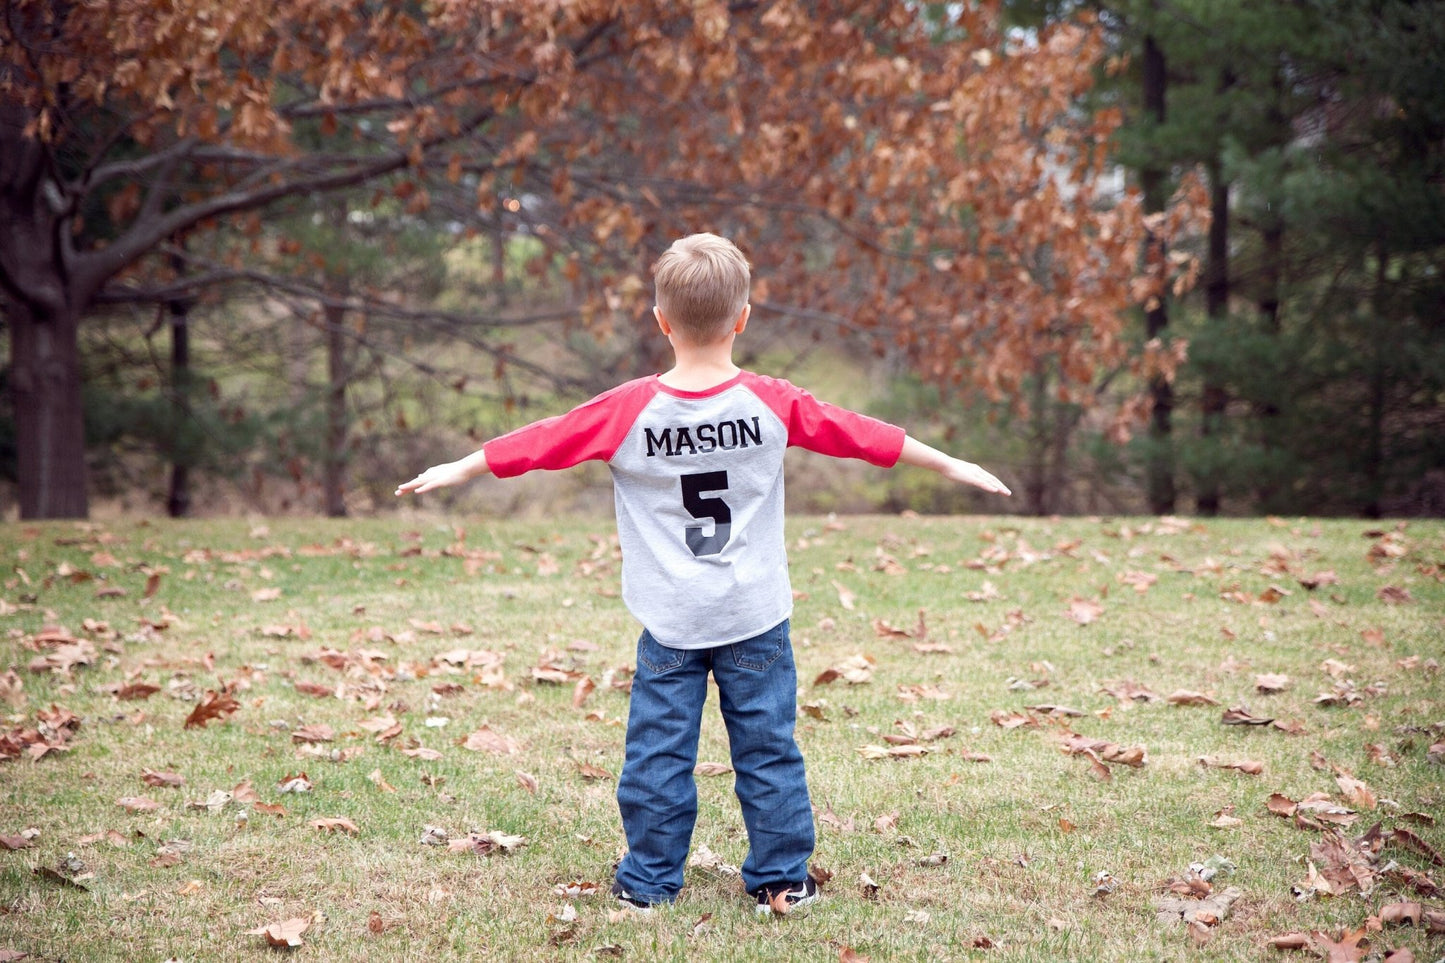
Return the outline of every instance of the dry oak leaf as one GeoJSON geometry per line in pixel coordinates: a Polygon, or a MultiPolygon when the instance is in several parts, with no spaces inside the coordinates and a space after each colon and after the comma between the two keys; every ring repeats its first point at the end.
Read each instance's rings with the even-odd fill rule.
{"type": "Polygon", "coordinates": [[[1015,711],[997,709],[990,712],[990,720],[996,725],[1007,730],[1011,729],[1029,727],[1038,727],[1040,723],[1036,717],[1015,711]]]}
{"type": "Polygon", "coordinates": [[[185,779],[175,772],[167,771],[156,771],[146,768],[142,774],[142,780],[148,785],[155,787],[179,787],[184,785],[185,779]]]}
{"type": "Polygon", "coordinates": [[[859,654],[848,658],[837,664],[826,669],[813,680],[813,686],[826,685],[841,678],[850,685],[866,684],[871,680],[875,659],[865,654],[859,654]]]}
{"type": "Polygon", "coordinates": [[[1290,680],[1287,675],[1278,673],[1263,673],[1255,676],[1255,687],[1258,692],[1265,694],[1272,694],[1284,691],[1290,686],[1290,680]]]}
{"type": "Polygon", "coordinates": [[[145,797],[129,796],[116,799],[116,805],[132,813],[146,811],[152,811],[160,808],[160,804],[145,797]]]}
{"type": "Polygon", "coordinates": [[[1103,605],[1094,600],[1075,597],[1068,604],[1067,617],[1081,625],[1088,625],[1097,620],[1104,612],[1103,605]]]}
{"type": "Polygon", "coordinates": [[[494,853],[507,854],[527,843],[524,836],[507,834],[499,831],[490,831],[486,833],[470,832],[463,837],[451,839],[447,843],[449,852],[467,852],[479,855],[490,855],[494,853]]]}
{"type": "Polygon", "coordinates": [[[1336,782],[1340,789],[1342,795],[1353,805],[1361,809],[1374,810],[1377,806],[1377,797],[1367,784],[1344,771],[1337,769],[1335,775],[1336,782]]]}
{"type": "Polygon", "coordinates": [[[202,698],[186,719],[183,728],[188,729],[197,727],[204,728],[210,721],[223,719],[240,709],[240,704],[231,696],[229,688],[224,688],[219,692],[212,690],[206,690],[202,698]]]}
{"type": "Polygon", "coordinates": [[[280,947],[297,947],[302,945],[302,936],[309,928],[311,924],[310,918],[293,918],[280,922],[268,924],[246,932],[249,935],[259,935],[264,937],[269,945],[280,947]]]}
{"type": "Polygon", "coordinates": [[[330,833],[338,831],[349,834],[357,834],[361,831],[354,822],[344,817],[324,817],[313,820],[308,824],[311,828],[330,833]]]}
{"type": "Polygon", "coordinates": [[[1222,714],[1221,723],[1225,725],[1250,725],[1257,726],[1270,725],[1275,721],[1272,717],[1263,717],[1254,715],[1246,706],[1236,706],[1228,709],[1222,714]]]}
{"type": "Polygon", "coordinates": [[[1263,773],[1264,766],[1262,762],[1253,760],[1227,761],[1215,756],[1206,755],[1198,758],[1200,765],[1208,767],[1234,770],[1251,775],[1259,775],[1263,773]]]}
{"type": "Polygon", "coordinates": [[[508,755],[515,754],[521,751],[521,745],[516,739],[499,733],[488,726],[484,725],[477,730],[468,735],[461,743],[462,747],[472,751],[485,752],[508,755]]]}
{"type": "Polygon", "coordinates": [[[300,727],[291,733],[292,742],[299,744],[316,744],[334,741],[334,730],[328,724],[313,724],[300,727]]]}
{"type": "Polygon", "coordinates": [[[1165,697],[1165,701],[1173,705],[1188,706],[1213,706],[1219,704],[1217,700],[1207,694],[1191,690],[1179,689],[1165,697]]]}
{"type": "Polygon", "coordinates": [[[931,750],[927,747],[915,744],[891,746],[867,745],[858,748],[854,750],[865,759],[873,760],[887,758],[905,758],[916,757],[928,754],[931,750]]]}

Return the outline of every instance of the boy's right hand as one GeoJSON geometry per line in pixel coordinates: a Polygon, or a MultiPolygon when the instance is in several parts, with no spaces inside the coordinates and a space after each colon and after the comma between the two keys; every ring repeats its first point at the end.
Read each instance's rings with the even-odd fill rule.
{"type": "Polygon", "coordinates": [[[941,473],[946,477],[956,482],[969,484],[995,494],[1011,495],[1011,491],[995,476],[978,465],[952,457],[941,473]]]}

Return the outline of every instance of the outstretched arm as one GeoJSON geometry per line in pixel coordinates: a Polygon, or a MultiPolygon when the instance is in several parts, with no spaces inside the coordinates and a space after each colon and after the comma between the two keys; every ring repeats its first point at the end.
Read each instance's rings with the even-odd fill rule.
{"type": "Polygon", "coordinates": [[[970,484],[992,493],[1010,495],[1010,490],[996,477],[981,467],[946,454],[912,437],[907,435],[898,462],[932,470],[955,482],[970,484]]]}
{"type": "Polygon", "coordinates": [[[427,469],[413,479],[398,486],[394,493],[398,496],[414,493],[419,494],[439,488],[460,484],[490,471],[484,451],[480,449],[459,460],[434,466],[427,469]]]}

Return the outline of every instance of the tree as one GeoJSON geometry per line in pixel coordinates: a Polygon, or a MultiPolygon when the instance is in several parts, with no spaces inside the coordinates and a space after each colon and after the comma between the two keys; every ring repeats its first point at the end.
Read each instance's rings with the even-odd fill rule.
{"type": "Polygon", "coordinates": [[[1055,359],[1059,397],[1086,399],[1096,370],[1133,362],[1120,313],[1135,295],[1143,219],[1132,195],[1100,208],[1099,173],[1117,116],[1078,110],[1103,43],[1091,22],[1059,23],[1026,38],[1002,33],[996,4],[913,7],[874,0],[746,3],[458,3],[430,5],[194,0],[167,6],[132,0],[96,5],[16,0],[0,22],[0,216],[13,227],[0,238],[0,275],[10,330],[22,515],[36,517],[86,513],[77,330],[96,303],[170,298],[248,273],[247,257],[178,278],[164,257],[168,237],[229,224],[256,237],[275,204],[374,186],[374,204],[393,197],[416,215],[442,204],[468,209],[468,222],[492,218],[505,197],[528,196],[524,228],[543,243],[538,270],[560,268],[579,292],[582,321],[596,327],[635,324],[647,299],[642,267],[673,235],[706,226],[733,234],[758,263],[759,301],[799,304],[908,354],[928,378],[1016,398],[1032,362],[1044,352],[1055,359]]]}

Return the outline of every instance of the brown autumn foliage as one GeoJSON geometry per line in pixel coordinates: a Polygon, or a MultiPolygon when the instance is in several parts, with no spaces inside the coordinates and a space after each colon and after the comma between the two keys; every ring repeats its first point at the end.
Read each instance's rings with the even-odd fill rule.
{"type": "MultiPolygon", "coordinates": [[[[32,516],[85,514],[76,327],[98,301],[162,299],[249,275],[271,244],[322,265],[327,252],[301,252],[295,239],[263,237],[263,216],[275,202],[369,188],[372,204],[399,204],[416,216],[434,209],[476,231],[508,209],[545,248],[534,269],[562,263],[581,320],[599,332],[644,322],[650,287],[643,267],[673,236],[704,228],[731,234],[757,264],[754,303],[862,333],[880,350],[902,350],[924,378],[1012,400],[1029,374],[1048,374],[1058,397],[1088,405],[1112,372],[1171,373],[1180,356],[1155,344],[1132,351],[1123,310],[1190,281],[1188,258],[1143,260],[1145,224],[1136,195],[1112,196],[1102,175],[1118,112],[1079,110],[1104,50],[1100,28],[1086,14],[1025,37],[1004,32],[996,2],[946,6],[948,22],[929,22],[916,6],[876,0],[640,2],[454,2],[415,6],[375,2],[188,0],[164,6],[138,0],[68,5],[15,0],[0,27],[0,219],[0,279],[13,306],[12,347],[23,514],[32,516]],[[254,239],[217,260],[196,260],[178,281],[174,238],[223,225],[254,239]]],[[[1192,197],[1155,218],[1163,236],[1183,228],[1203,207],[1192,197]]],[[[358,292],[371,310],[397,310],[381,292],[358,292]]],[[[1144,408],[1126,403],[1119,429],[1144,408]]]]}

